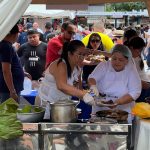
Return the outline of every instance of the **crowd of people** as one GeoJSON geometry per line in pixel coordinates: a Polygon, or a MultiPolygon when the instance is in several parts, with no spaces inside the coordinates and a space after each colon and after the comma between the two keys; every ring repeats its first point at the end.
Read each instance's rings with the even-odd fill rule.
{"type": "MultiPolygon", "coordinates": [[[[145,98],[150,96],[150,85],[148,80],[145,81],[145,76],[147,77],[145,70],[145,61],[149,67],[150,44],[150,40],[144,37],[144,33],[149,33],[142,26],[141,29],[130,27],[118,29],[107,29],[99,22],[94,23],[91,32],[87,27],[82,27],[82,30],[71,21],[68,21],[63,23],[59,29],[53,29],[50,22],[45,22],[45,31],[41,30],[37,22],[32,23],[28,23],[23,27],[22,25],[16,24],[5,38],[0,43],[0,60],[1,64],[0,71],[0,98],[2,102],[11,97],[19,102],[20,93],[23,89],[24,76],[28,77],[32,80],[38,81],[41,80],[38,91],[38,99],[40,99],[39,105],[48,106],[47,101],[52,102],[65,99],[77,98],[82,100],[78,106],[83,109],[80,115],[81,118],[89,118],[91,113],[101,109],[103,109],[96,106],[96,99],[89,92],[94,93],[94,96],[99,96],[99,94],[106,94],[106,101],[112,99],[115,105],[119,109],[125,110],[130,113],[131,109],[135,102],[144,101],[145,98]]],[[[50,118],[49,113],[47,110],[45,117],[50,118]]]]}

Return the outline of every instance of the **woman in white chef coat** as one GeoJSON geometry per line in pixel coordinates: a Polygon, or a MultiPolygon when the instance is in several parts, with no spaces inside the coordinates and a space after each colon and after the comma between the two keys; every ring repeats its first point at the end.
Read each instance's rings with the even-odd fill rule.
{"type": "Polygon", "coordinates": [[[95,104],[94,98],[88,93],[73,86],[74,81],[78,80],[79,72],[80,70],[78,66],[80,66],[83,61],[85,56],[87,52],[86,52],[84,44],[81,41],[77,40],[73,40],[73,41],[65,43],[63,46],[61,57],[55,61],[51,63],[45,72],[45,76],[40,86],[38,91],[42,104],[47,106],[46,109],[45,119],[49,119],[50,117],[49,109],[47,101],[52,102],[56,102],[60,100],[64,100],[69,99],[72,97],[70,96],[75,96],[79,98],[84,100],[84,102],[91,105],[95,104]]]}
{"type": "MultiPolygon", "coordinates": [[[[118,44],[113,47],[112,51],[112,55],[110,60],[105,62],[101,62],[90,75],[88,81],[90,87],[97,96],[100,92],[101,93],[106,95],[105,101],[112,100],[117,105],[116,108],[119,109],[126,111],[130,113],[135,100],[140,96],[141,90],[141,80],[135,66],[128,63],[132,56],[131,52],[128,47],[125,46],[120,44],[118,44]]],[[[92,109],[93,113],[94,113],[98,111],[98,110],[107,109],[111,109],[109,108],[95,106],[94,105],[92,109]]],[[[131,118],[128,120],[131,121],[131,118]]]]}

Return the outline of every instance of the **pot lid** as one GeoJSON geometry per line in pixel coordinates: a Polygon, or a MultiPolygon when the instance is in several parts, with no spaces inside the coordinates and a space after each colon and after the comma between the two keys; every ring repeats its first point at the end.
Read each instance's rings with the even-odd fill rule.
{"type": "Polygon", "coordinates": [[[77,105],[71,100],[66,100],[68,99],[64,100],[60,100],[56,102],[51,103],[50,105],[62,105],[66,106],[71,105],[77,105]]]}

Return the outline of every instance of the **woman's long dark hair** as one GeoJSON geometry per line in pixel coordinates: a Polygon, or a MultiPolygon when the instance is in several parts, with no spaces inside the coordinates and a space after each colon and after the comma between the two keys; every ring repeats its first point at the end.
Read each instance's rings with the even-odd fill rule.
{"type": "Polygon", "coordinates": [[[71,74],[72,72],[70,64],[68,58],[68,53],[73,54],[78,48],[83,47],[84,47],[84,45],[81,41],[77,40],[72,40],[74,41],[66,42],[64,43],[62,51],[61,57],[57,64],[57,65],[64,60],[65,60],[67,67],[67,72],[68,78],[71,78],[71,74]]]}
{"type": "MultiPolygon", "coordinates": [[[[133,48],[133,51],[134,49],[138,49],[140,51],[140,54],[142,52],[143,49],[146,45],[144,41],[141,37],[138,37],[138,36],[137,37],[133,37],[129,42],[128,45],[128,46],[133,48]]],[[[142,58],[141,58],[140,64],[139,63],[141,70],[143,70],[144,67],[144,64],[142,58]]],[[[141,57],[141,56],[140,56],[141,57]]]]}
{"type": "Polygon", "coordinates": [[[136,30],[130,28],[126,30],[125,31],[123,37],[124,38],[126,38],[126,42],[125,40],[123,44],[127,46],[129,46],[129,43],[130,39],[136,36],[138,36],[137,32],[136,31],[136,30]]]}
{"type": "MultiPolygon", "coordinates": [[[[92,33],[89,38],[88,45],[87,43],[87,48],[92,49],[93,49],[90,43],[91,39],[95,36],[99,38],[101,41],[101,38],[99,34],[97,33],[92,33]]],[[[101,42],[101,43],[99,47],[98,46],[98,50],[104,51],[104,49],[102,41],[101,42]]]]}

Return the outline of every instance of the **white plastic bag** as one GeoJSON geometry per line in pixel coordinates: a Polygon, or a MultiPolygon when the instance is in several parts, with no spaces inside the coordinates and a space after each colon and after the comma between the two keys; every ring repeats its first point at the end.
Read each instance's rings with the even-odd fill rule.
{"type": "Polygon", "coordinates": [[[32,89],[32,81],[27,77],[25,77],[24,80],[24,89],[25,90],[21,91],[21,95],[29,95],[31,93],[32,89]]]}

